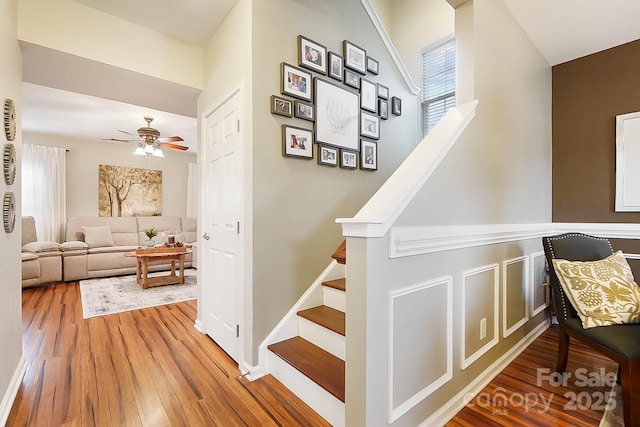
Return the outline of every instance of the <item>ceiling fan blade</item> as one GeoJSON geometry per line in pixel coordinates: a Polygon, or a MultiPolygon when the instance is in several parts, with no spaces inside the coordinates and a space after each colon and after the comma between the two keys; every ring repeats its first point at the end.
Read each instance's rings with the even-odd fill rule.
{"type": "Polygon", "coordinates": [[[133,134],[129,132],[123,130],[117,129],[118,132],[121,132],[135,137],[136,135],[133,134]]]}
{"type": "Polygon", "coordinates": [[[172,137],[167,137],[159,138],[158,140],[161,142],[181,142],[185,140],[179,136],[170,136],[172,137]]]}
{"type": "Polygon", "coordinates": [[[126,142],[137,141],[137,139],[125,140],[127,139],[109,138],[103,138],[100,140],[109,141],[126,142]]]}
{"type": "Polygon", "coordinates": [[[161,146],[171,148],[180,150],[185,151],[189,149],[189,147],[182,145],[175,144],[169,143],[160,143],[161,146]]]}

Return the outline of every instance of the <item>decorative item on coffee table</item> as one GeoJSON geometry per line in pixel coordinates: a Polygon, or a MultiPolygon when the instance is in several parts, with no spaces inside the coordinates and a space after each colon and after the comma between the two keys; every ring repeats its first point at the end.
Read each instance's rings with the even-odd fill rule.
{"type": "Polygon", "coordinates": [[[157,236],[158,232],[155,228],[147,228],[145,231],[145,235],[147,236],[149,240],[147,240],[146,245],[149,249],[155,247],[155,241],[152,239],[157,236]]]}

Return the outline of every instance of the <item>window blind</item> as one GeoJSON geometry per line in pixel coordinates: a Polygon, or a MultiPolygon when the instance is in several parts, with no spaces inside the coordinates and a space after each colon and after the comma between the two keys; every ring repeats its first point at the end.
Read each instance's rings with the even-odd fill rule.
{"type": "Polygon", "coordinates": [[[426,135],[433,128],[446,112],[450,108],[455,106],[455,39],[452,38],[437,46],[423,53],[421,57],[422,103],[423,135],[426,135]]]}

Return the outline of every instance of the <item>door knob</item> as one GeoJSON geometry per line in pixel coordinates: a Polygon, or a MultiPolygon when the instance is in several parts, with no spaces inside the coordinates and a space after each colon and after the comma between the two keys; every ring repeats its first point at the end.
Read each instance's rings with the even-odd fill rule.
{"type": "Polygon", "coordinates": [[[205,232],[202,236],[203,239],[208,240],[209,240],[210,237],[208,233],[205,232]]]}

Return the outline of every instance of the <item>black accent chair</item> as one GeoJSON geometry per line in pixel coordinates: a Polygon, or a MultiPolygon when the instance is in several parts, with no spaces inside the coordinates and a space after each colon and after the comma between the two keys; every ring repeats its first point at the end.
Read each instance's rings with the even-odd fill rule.
{"type": "Polygon", "coordinates": [[[605,326],[583,329],[581,320],[561,287],[553,266],[552,259],[564,259],[572,261],[595,261],[612,255],[614,251],[609,240],[580,233],[567,233],[543,238],[543,246],[549,270],[550,283],[553,304],[559,325],[559,350],[556,371],[561,373],[566,371],[570,337],[575,338],[618,363],[618,380],[621,386],[625,427],[640,427],[640,324],[630,324],[605,326]]]}

